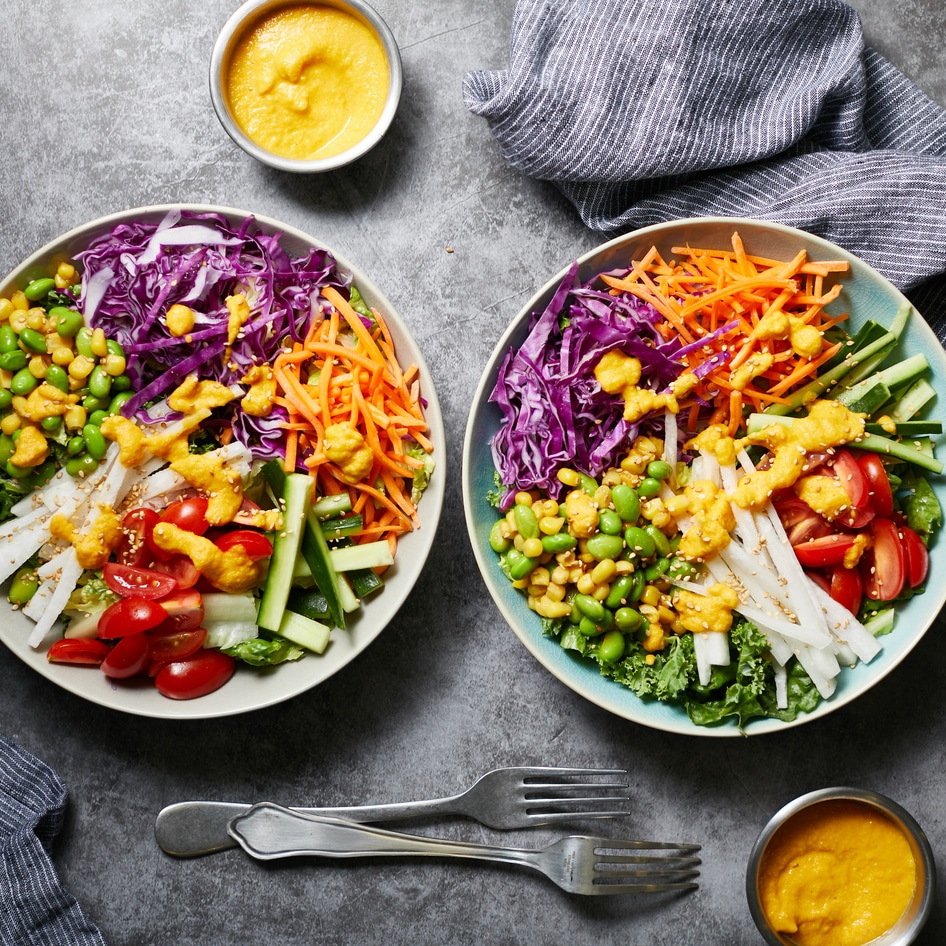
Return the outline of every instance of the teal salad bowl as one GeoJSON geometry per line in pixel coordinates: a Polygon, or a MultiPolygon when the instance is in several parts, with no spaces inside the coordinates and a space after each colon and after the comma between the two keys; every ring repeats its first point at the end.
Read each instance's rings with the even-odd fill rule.
{"type": "MultiPolygon", "coordinates": [[[[544,311],[568,270],[568,265],[539,288],[512,321],[496,345],[476,390],[465,434],[462,465],[465,518],[478,567],[497,608],[517,638],[556,680],[601,708],[636,723],[667,732],[718,738],[774,733],[819,719],[856,699],[894,670],[919,642],[946,602],[946,584],[931,581],[923,593],[898,604],[895,629],[879,639],[883,649],[867,663],[842,667],[835,692],[809,712],[800,712],[791,722],[772,717],[753,717],[742,728],[734,721],[701,727],[691,721],[682,705],[641,699],[630,689],[601,674],[597,663],[562,647],[554,637],[544,636],[539,616],[529,609],[524,592],[515,589],[500,567],[499,556],[490,548],[489,531],[502,514],[486,497],[497,487],[490,445],[503,420],[498,405],[490,400],[502,363],[510,350],[519,350],[529,332],[532,313],[544,311]]],[[[811,259],[849,261],[840,296],[826,308],[830,314],[850,313],[847,329],[852,332],[869,319],[888,326],[906,299],[891,283],[872,268],[839,247],[799,230],[763,221],[726,218],[699,218],[668,222],[635,231],[605,243],[578,258],[581,284],[599,273],[627,266],[654,246],[668,259],[673,245],[730,250],[733,231],[738,231],[748,254],[788,261],[803,247],[811,259]]],[[[900,339],[897,358],[925,353],[931,367],[927,376],[939,395],[923,413],[924,420],[946,422],[946,352],[922,316],[914,311],[900,339]]],[[[936,575],[944,566],[944,542],[934,539],[930,549],[930,573],[936,575]]],[[[946,502],[946,474],[928,477],[941,506],[946,502]]]]}

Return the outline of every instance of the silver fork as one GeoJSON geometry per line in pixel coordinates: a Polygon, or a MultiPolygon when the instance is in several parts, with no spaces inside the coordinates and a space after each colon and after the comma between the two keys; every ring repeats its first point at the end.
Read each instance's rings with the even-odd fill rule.
{"type": "Polygon", "coordinates": [[[570,893],[588,895],[667,892],[694,889],[699,871],[698,845],[580,836],[569,836],[543,848],[527,849],[468,843],[403,834],[335,818],[312,815],[265,802],[257,804],[231,821],[228,830],[248,854],[263,860],[308,855],[337,858],[402,855],[448,857],[515,864],[533,868],[570,893]],[[618,853],[629,851],[650,851],[645,854],[618,853]]]}
{"type": "MultiPolygon", "coordinates": [[[[627,775],[623,769],[540,767],[500,767],[483,775],[466,791],[456,795],[431,800],[352,807],[293,808],[305,813],[343,818],[360,823],[400,820],[439,814],[466,815],[489,827],[504,830],[585,818],[619,817],[629,813],[626,806],[628,795],[615,793],[627,789],[627,783],[611,777],[627,775]]],[[[167,806],[158,815],[155,824],[156,839],[164,851],[178,857],[196,856],[234,847],[236,843],[227,833],[228,821],[250,808],[250,804],[206,801],[188,801],[167,806]]]]}

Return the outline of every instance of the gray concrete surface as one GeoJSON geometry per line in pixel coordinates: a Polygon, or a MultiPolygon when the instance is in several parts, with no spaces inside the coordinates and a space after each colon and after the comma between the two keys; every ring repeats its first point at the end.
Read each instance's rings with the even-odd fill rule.
{"type": "MultiPolygon", "coordinates": [[[[462,515],[459,475],[463,430],[479,373],[502,330],[540,282],[597,241],[554,190],[506,169],[483,123],[464,110],[459,87],[466,70],[503,66],[514,0],[376,0],[403,49],[406,90],[386,145],[353,167],[309,180],[260,167],[233,146],[213,118],[205,70],[215,33],[236,5],[235,0],[143,0],[121,5],[89,0],[5,0],[0,67],[0,270],[5,272],[53,236],[100,214],[154,202],[214,202],[258,211],[314,233],[369,272],[410,324],[433,370],[445,415],[449,442],[447,502],[430,565],[397,619],[362,656],[318,689],[251,717],[182,724],[117,715],[58,690],[4,651],[0,653],[0,730],[57,768],[70,789],[70,819],[54,853],[62,877],[115,946],[259,944],[442,944],[571,943],[713,946],[759,943],[742,894],[749,847],[770,812],[803,791],[830,784],[855,784],[893,795],[927,830],[939,858],[946,852],[946,801],[943,796],[946,717],[941,685],[945,627],[936,626],[904,664],[864,698],[817,723],[763,739],[723,740],[668,736],[613,717],[571,693],[538,666],[505,626],[476,571],[462,515]],[[537,876],[512,868],[396,861],[260,866],[236,851],[193,861],[170,860],[154,844],[152,822],[162,805],[188,798],[272,799],[283,803],[377,801],[456,791],[490,766],[518,762],[623,766],[629,768],[634,812],[623,827],[643,835],[685,836],[703,842],[705,867],[700,891],[680,899],[572,898],[537,876]]],[[[869,41],[946,106],[946,33],[940,0],[856,0],[869,41]]],[[[938,904],[922,943],[946,942],[946,861],[938,904]]],[[[448,820],[424,829],[478,840],[492,836],[484,829],[448,820]]]]}

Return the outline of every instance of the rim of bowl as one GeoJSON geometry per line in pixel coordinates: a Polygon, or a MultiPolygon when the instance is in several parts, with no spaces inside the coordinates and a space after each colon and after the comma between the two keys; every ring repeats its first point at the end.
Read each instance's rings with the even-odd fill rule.
{"type": "Polygon", "coordinates": [[[913,942],[925,924],[932,909],[936,882],[935,860],[928,838],[913,816],[895,801],[875,791],[851,787],[828,787],[804,794],[787,803],[771,817],[754,843],[749,859],[746,874],[746,894],[751,915],[760,933],[770,946],[794,946],[794,941],[775,932],[769,924],[761,905],[758,887],[758,874],[762,857],[770,841],[779,829],[802,810],[827,801],[850,800],[864,803],[882,812],[898,826],[909,842],[917,867],[917,885],[911,902],[894,926],[871,942],[871,946],[905,946],[913,942]]]}
{"type": "Polygon", "coordinates": [[[377,145],[390,127],[398,107],[403,83],[403,69],[399,49],[393,32],[376,10],[363,0],[318,0],[317,5],[310,0],[247,0],[231,15],[222,28],[213,46],[210,63],[209,80],[212,105],[220,123],[232,140],[247,153],[262,163],[279,170],[297,173],[318,173],[337,169],[357,160],[377,145]],[[358,142],[343,152],[323,159],[303,160],[280,156],[261,147],[244,132],[230,112],[224,79],[224,72],[234,48],[242,38],[246,29],[266,13],[281,8],[302,5],[327,6],[350,13],[370,27],[380,39],[388,61],[390,78],[388,92],[383,109],[374,127],[358,142]]]}

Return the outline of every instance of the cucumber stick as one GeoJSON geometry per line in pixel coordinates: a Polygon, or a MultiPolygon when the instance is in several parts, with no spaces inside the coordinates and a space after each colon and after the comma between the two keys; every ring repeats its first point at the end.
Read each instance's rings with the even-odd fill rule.
{"type": "Polygon", "coordinates": [[[322,623],[292,611],[285,611],[277,633],[283,637],[318,654],[323,653],[329,643],[331,628],[322,623]]]}
{"type": "Polygon", "coordinates": [[[283,528],[276,536],[270,566],[260,604],[257,620],[258,626],[279,633],[292,585],[294,565],[302,542],[312,491],[312,479],[304,474],[293,473],[285,476],[281,493],[283,500],[283,528]]]}

